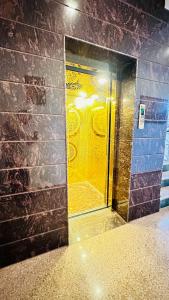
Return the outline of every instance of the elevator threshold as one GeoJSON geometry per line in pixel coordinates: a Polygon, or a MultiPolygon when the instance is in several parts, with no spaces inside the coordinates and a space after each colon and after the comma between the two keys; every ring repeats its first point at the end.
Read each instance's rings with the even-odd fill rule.
{"type": "Polygon", "coordinates": [[[70,245],[93,237],[103,233],[107,231],[118,227],[125,224],[126,222],[114,211],[109,207],[108,208],[104,208],[99,210],[90,212],[79,216],[74,217],[69,219],[69,243],[70,245]]]}

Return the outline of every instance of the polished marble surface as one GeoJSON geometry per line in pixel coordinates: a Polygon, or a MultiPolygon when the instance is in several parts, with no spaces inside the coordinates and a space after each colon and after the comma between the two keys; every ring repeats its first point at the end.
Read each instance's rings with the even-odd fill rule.
{"type": "Polygon", "coordinates": [[[90,238],[95,236],[99,234],[102,234],[107,231],[125,224],[125,221],[114,211],[109,207],[110,208],[105,208],[76,217],[70,218],[69,221],[69,243],[70,245],[90,238]]]}
{"type": "MultiPolygon", "coordinates": [[[[58,156],[53,147],[55,140],[65,140],[64,93],[64,36],[70,36],[129,55],[139,58],[140,62],[138,66],[138,78],[136,88],[137,99],[139,102],[141,96],[168,98],[168,86],[169,78],[168,73],[169,58],[168,54],[169,34],[169,28],[168,24],[159,19],[154,18],[140,10],[140,3],[143,10],[153,13],[157,6],[149,1],[140,1],[130,0],[122,1],[82,0],[66,0],[54,1],[40,0],[32,1],[28,0],[20,1],[7,0],[9,1],[0,1],[0,51],[1,55],[0,68],[0,99],[1,103],[0,126],[0,136],[3,141],[1,149],[3,160],[1,167],[13,169],[1,171],[0,182],[0,192],[2,196],[1,205],[3,217],[17,218],[20,214],[27,219],[27,212],[33,211],[39,213],[40,208],[55,209],[55,202],[53,196],[50,205],[44,190],[65,183],[65,171],[59,171],[62,167],[50,166],[52,160],[55,165],[64,161],[65,152],[58,156]],[[19,196],[15,193],[23,193],[23,196],[19,196]],[[125,1],[134,5],[125,4],[125,1]],[[7,210],[3,213],[4,206],[7,210]],[[37,193],[32,195],[31,191],[37,193]],[[37,204],[35,208],[34,199],[37,204]],[[3,151],[8,147],[8,151],[3,151]],[[44,166],[40,166],[43,162],[44,166]]],[[[60,232],[60,228],[55,228],[54,232],[42,233],[35,237],[30,237],[4,247],[3,253],[8,252],[8,257],[10,262],[50,250],[56,247],[67,244],[67,229],[60,232]],[[22,253],[28,252],[28,256],[22,253]]],[[[136,128],[139,120],[135,119],[134,137],[157,137],[164,138],[166,127],[164,122],[158,121],[145,124],[145,130],[140,131],[136,128]]],[[[123,129],[121,133],[125,139],[131,139],[131,123],[128,116],[123,121],[123,129]]],[[[65,206],[66,200],[62,196],[60,206],[65,206]]],[[[138,210],[151,212],[151,206],[138,210]]],[[[41,219],[46,223],[50,220],[48,213],[45,222],[40,213],[41,219]]],[[[150,168],[157,157],[150,160],[150,168]]],[[[139,162],[136,158],[136,167],[139,171],[139,162]]],[[[121,166],[125,166],[126,160],[125,156],[121,166]]],[[[156,167],[161,166],[161,156],[156,167]]],[[[38,230],[45,225],[38,224],[38,230]]],[[[39,220],[39,216],[30,220],[39,220]]],[[[35,225],[35,221],[27,230],[35,225]]]]}
{"type": "Polygon", "coordinates": [[[76,299],[80,300],[87,299],[95,299],[138,300],[142,299],[151,300],[159,299],[168,300],[169,281],[168,280],[169,258],[169,237],[168,233],[169,227],[169,208],[164,208],[158,213],[135,221],[87,240],[75,244],[34,258],[5,268],[1,270],[1,280],[0,284],[1,292],[1,296],[3,300],[10,299],[60,299],[69,300],[76,299]]]}

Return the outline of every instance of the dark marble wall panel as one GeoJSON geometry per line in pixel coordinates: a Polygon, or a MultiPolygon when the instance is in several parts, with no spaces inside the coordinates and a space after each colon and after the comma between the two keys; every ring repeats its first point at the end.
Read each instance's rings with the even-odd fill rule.
{"type": "Polygon", "coordinates": [[[63,60],[64,49],[63,46],[63,36],[35,28],[14,22],[2,19],[0,19],[0,47],[8,48],[26,53],[29,53],[39,55],[46,57],[54,58],[63,60]]]}
{"type": "Polygon", "coordinates": [[[64,89],[51,88],[39,86],[8,82],[9,81],[0,81],[0,95],[1,111],[6,112],[19,112],[35,114],[59,114],[59,115],[64,113],[64,99],[65,95],[64,93],[64,89]]]}
{"type": "Polygon", "coordinates": [[[160,44],[150,39],[140,38],[140,44],[141,42],[140,51],[138,55],[139,58],[143,59],[157,63],[163,64],[169,66],[168,47],[168,45],[163,44],[165,43],[160,43],[160,44]]]}
{"type": "Polygon", "coordinates": [[[140,11],[135,9],[134,7],[128,6],[122,2],[117,0],[111,1],[107,0],[103,2],[102,0],[88,0],[82,1],[76,0],[72,2],[68,0],[64,0],[60,1],[55,1],[69,6],[70,7],[75,8],[86,13],[90,14],[96,18],[103,20],[110,23],[127,29],[149,38],[153,38],[158,41],[162,37],[159,33],[167,25],[160,21],[140,11]]]}
{"type": "MultiPolygon", "coordinates": [[[[140,36],[139,33],[131,32],[131,30],[125,29],[119,26],[118,27],[112,24],[82,13],[78,11],[53,1],[38,0],[33,2],[24,0],[23,5],[9,1],[10,10],[6,10],[2,4],[1,11],[1,16],[7,18],[8,18],[9,13],[12,19],[21,21],[33,26],[59,33],[79,38],[103,46],[131,55],[148,59],[155,62],[157,61],[165,64],[169,64],[169,57],[165,54],[168,48],[168,45],[166,46],[161,43],[140,36]],[[30,14],[26,14],[28,10],[30,14]],[[128,43],[129,39],[131,43],[128,43]]],[[[128,21],[125,28],[128,28],[128,23],[130,19],[130,8],[124,7],[126,12],[128,8],[128,21]]],[[[134,18],[133,24],[137,23],[137,18],[134,18]]],[[[154,30],[155,25],[152,25],[152,30],[154,30]]],[[[109,9],[109,15],[112,13],[109,9]]],[[[126,23],[124,19],[122,23],[126,23]]],[[[160,39],[161,34],[159,36],[160,39]]]]}
{"type": "Polygon", "coordinates": [[[58,209],[67,207],[67,195],[66,186],[62,186],[64,187],[59,187],[51,189],[48,189],[37,192],[26,193],[22,193],[17,195],[7,196],[1,196],[0,201],[0,222],[13,219],[31,215],[32,214],[58,209]]]}
{"type": "Polygon", "coordinates": [[[131,186],[129,206],[128,219],[129,221],[138,218],[142,217],[155,212],[159,211],[160,201],[161,176],[162,173],[160,169],[160,171],[147,172],[136,174],[131,175],[131,186]]]}
{"type": "Polygon", "coordinates": [[[149,138],[143,139],[145,138],[142,138],[138,139],[134,139],[133,144],[133,154],[134,156],[145,155],[162,154],[164,153],[165,141],[165,139],[155,139],[149,138]]]}
{"type": "Polygon", "coordinates": [[[139,116],[139,108],[140,104],[145,104],[146,108],[145,114],[145,118],[146,122],[158,122],[158,121],[162,122],[166,122],[166,120],[168,117],[168,100],[160,99],[161,98],[150,97],[140,96],[140,98],[136,99],[135,102],[135,112],[134,117],[136,120],[139,116]]]}
{"type": "Polygon", "coordinates": [[[162,20],[167,21],[165,22],[169,21],[169,13],[168,11],[164,9],[164,0],[158,0],[160,1],[152,0],[122,0],[125,2],[140,10],[152,15],[153,16],[162,20]]]}
{"type": "MultiPolygon", "coordinates": [[[[133,135],[133,148],[132,157],[131,178],[130,205],[128,218],[131,220],[155,212],[159,210],[160,189],[161,183],[160,184],[162,165],[163,167],[164,150],[168,113],[168,84],[147,80],[139,79],[139,83],[137,91],[140,96],[136,102],[135,107],[135,118],[138,117],[139,104],[142,103],[146,105],[145,126],[143,130],[138,130],[138,119],[135,120],[135,123],[133,135]]],[[[161,79],[157,75],[159,69],[159,74],[162,74],[163,80],[166,78],[167,72],[165,68],[154,68],[154,64],[144,63],[142,67],[141,63],[137,73],[141,70],[143,77],[149,76],[153,79],[161,79]]]]}
{"type": "Polygon", "coordinates": [[[136,119],[138,116],[139,106],[140,104],[144,104],[146,108],[145,114],[145,118],[146,122],[149,121],[167,121],[168,115],[168,103],[166,102],[155,101],[149,100],[150,101],[144,100],[140,100],[139,102],[138,100],[138,105],[136,105],[135,116],[136,119]]]}
{"type": "MultiPolygon", "coordinates": [[[[82,36],[82,34],[84,38],[87,33],[88,39],[99,39],[104,38],[105,32],[103,35],[100,29],[103,25],[101,21],[94,19],[90,16],[83,14],[76,10],[72,10],[71,8],[61,5],[55,1],[44,1],[39,0],[35,1],[31,1],[25,0],[22,5],[9,1],[8,10],[2,2],[0,9],[1,13],[1,17],[10,18],[17,20],[24,23],[42,28],[51,31],[65,33],[69,35],[75,36],[82,36]],[[98,34],[100,30],[100,35],[98,34]],[[26,12],[29,11],[29,14],[26,12]],[[84,27],[86,30],[84,31],[84,27]]],[[[122,36],[123,36],[122,30],[112,27],[112,31],[119,33],[121,32],[122,36]]],[[[92,6],[92,2],[88,5],[92,6]]]]}
{"type": "Polygon", "coordinates": [[[34,191],[42,189],[54,187],[58,185],[62,185],[66,183],[66,168],[65,164],[58,164],[60,165],[48,166],[38,167],[24,168],[4,170],[0,170],[0,194],[1,196],[13,194],[22,193],[20,192],[34,191]]]}
{"type": "MultiPolygon", "coordinates": [[[[164,56],[160,57],[160,54],[164,52],[164,47],[153,41],[140,37],[138,33],[133,33],[120,27],[115,26],[110,23],[104,22],[98,19],[94,19],[90,16],[81,13],[77,10],[72,10],[71,8],[61,5],[54,1],[41,1],[39,0],[35,2],[25,1],[23,5],[18,7],[18,4],[14,3],[10,3],[10,14],[13,18],[34,26],[40,27],[40,28],[76,37],[103,46],[105,46],[124,53],[135,56],[142,56],[150,58],[150,47],[151,49],[151,60],[157,61],[163,59],[163,63],[169,63],[169,58],[164,56]],[[26,14],[28,10],[30,14],[26,14]],[[128,43],[129,39],[131,43],[128,43]]],[[[9,12],[2,7],[1,10],[2,16],[7,17],[9,12]]]]}
{"type": "MultiPolygon", "coordinates": [[[[168,112],[169,87],[168,82],[169,78],[168,65],[163,65],[155,63],[151,61],[139,60],[137,67],[136,95],[135,108],[135,119],[134,123],[132,160],[131,169],[131,186],[128,219],[129,221],[155,212],[159,210],[160,192],[160,187],[161,183],[156,175],[161,173],[163,164],[165,140],[167,124],[168,112]],[[138,116],[140,103],[145,104],[146,109],[145,120],[145,126],[143,130],[138,129],[138,116]],[[137,190],[133,190],[133,185],[138,188],[137,190]],[[141,185],[140,183],[146,183],[146,187],[141,185]],[[152,180],[156,178],[158,180],[152,180]],[[133,177],[134,179],[134,185],[133,182],[133,177]]],[[[164,47],[163,53],[156,51],[161,59],[161,63],[164,63],[164,56],[168,55],[164,47]]],[[[148,58],[146,53],[149,49],[145,49],[146,59],[148,58]]]]}
{"type": "Polygon", "coordinates": [[[163,159],[164,155],[162,154],[150,154],[152,155],[147,155],[133,156],[132,158],[131,173],[134,174],[148,172],[159,170],[161,170],[163,165],[163,159]]]}
{"type": "MultiPolygon", "coordinates": [[[[48,1],[48,6],[44,0],[43,3],[43,8],[40,7],[40,1],[36,1],[36,3],[29,4],[28,1],[24,1],[24,5],[19,7],[16,3],[11,3],[11,10],[13,9],[12,17],[14,20],[18,19],[29,24],[34,24],[35,26],[39,26],[49,30],[60,30],[59,24],[56,29],[56,27],[53,21],[53,11],[60,16],[65,13],[69,10],[70,11],[69,15],[73,14],[74,11],[69,9],[68,7],[84,12],[93,17],[112,24],[126,29],[130,31],[138,34],[147,38],[151,38],[160,43],[160,42],[167,43],[168,41],[168,35],[169,29],[166,23],[162,22],[162,21],[152,17],[141,11],[134,8],[134,7],[126,5],[123,1],[116,0],[112,1],[107,0],[103,2],[102,0],[87,0],[83,1],[75,0],[73,1],[63,0],[61,1],[48,1]],[[50,17],[50,22],[43,24],[42,23],[41,17],[36,15],[36,18],[30,19],[26,13],[26,9],[39,11],[39,15],[43,13],[45,19],[50,17]],[[59,2],[67,6],[61,9],[59,2]]],[[[2,4],[2,13],[1,15],[8,18],[9,13],[11,17],[11,12],[4,10],[2,4]]],[[[60,19],[59,20],[66,30],[70,29],[69,28],[67,23],[60,19]]],[[[73,21],[72,15],[70,20],[73,21]]]]}
{"type": "Polygon", "coordinates": [[[65,140],[57,140],[59,141],[37,142],[0,142],[0,169],[13,168],[18,168],[36,166],[51,165],[55,165],[61,163],[66,163],[65,150],[65,140]]]}
{"type": "Polygon", "coordinates": [[[0,263],[0,267],[4,267],[12,263],[14,263],[20,261],[24,259],[33,257],[37,255],[57,248],[68,244],[68,231],[67,227],[64,228],[55,230],[45,233],[40,234],[35,236],[11,243],[0,247],[0,256],[1,258],[0,263]]]}
{"type": "Polygon", "coordinates": [[[0,113],[0,137],[1,141],[41,141],[63,139],[65,138],[65,121],[64,116],[59,115],[55,116],[49,115],[37,115],[21,113],[22,114],[0,113]]]}
{"type": "Polygon", "coordinates": [[[133,190],[147,187],[152,186],[157,186],[161,184],[161,180],[162,172],[160,171],[157,171],[153,172],[143,173],[137,174],[133,174],[131,177],[131,190],[133,190]]]}
{"type": "Polygon", "coordinates": [[[11,220],[2,222],[0,224],[0,245],[6,244],[15,241],[30,237],[31,236],[56,229],[67,227],[67,209],[63,208],[65,209],[61,209],[51,210],[47,212],[37,213],[37,214],[11,220]]]}
{"type": "Polygon", "coordinates": [[[28,54],[24,54],[17,52],[9,50],[3,49],[1,47],[0,52],[1,59],[0,62],[0,80],[10,81],[43,86],[51,86],[55,87],[64,88],[64,65],[63,61],[56,60],[52,60],[47,58],[42,58],[37,56],[33,56],[28,54]]]}
{"type": "Polygon", "coordinates": [[[167,122],[165,121],[163,122],[159,121],[145,122],[145,125],[143,130],[139,130],[138,127],[138,119],[135,119],[134,124],[134,134],[133,132],[134,138],[164,138],[165,140],[167,126],[167,122]]]}
{"type": "MultiPolygon", "coordinates": [[[[167,83],[169,83],[169,70],[168,66],[163,65],[159,64],[149,61],[142,60],[138,60],[137,72],[137,76],[144,79],[157,81],[167,83]]],[[[157,98],[157,95],[156,96],[157,98]]]]}
{"type": "Polygon", "coordinates": [[[94,17],[105,21],[133,32],[145,37],[153,40],[159,43],[168,44],[169,42],[169,27],[165,20],[169,21],[169,13],[163,9],[164,7],[164,0],[160,1],[151,0],[147,1],[143,0],[139,1],[132,0],[126,1],[112,0],[114,1],[107,0],[103,2],[102,0],[76,0],[72,1],[66,0],[55,1],[58,2],[86,13],[94,17]],[[156,4],[163,1],[163,5],[158,5],[156,4]],[[149,8],[152,15],[151,17],[149,13],[149,8]],[[157,17],[152,16],[154,12],[157,17]],[[130,5],[125,5],[130,3],[134,6],[130,5]],[[142,10],[139,8],[144,8],[142,10]],[[136,9],[137,6],[139,9],[136,9]]]}
{"type": "Polygon", "coordinates": [[[142,202],[144,198],[144,202],[150,202],[148,201],[156,200],[160,198],[160,191],[161,185],[157,186],[148,187],[136,190],[131,191],[130,196],[130,200],[129,205],[132,206],[138,205],[138,204],[142,203],[142,202]]]}
{"type": "Polygon", "coordinates": [[[152,214],[159,211],[160,203],[160,199],[156,199],[158,200],[155,200],[143,203],[135,206],[129,207],[128,221],[131,221],[138,218],[143,217],[147,215],[152,214]]]}
{"type": "MultiPolygon", "coordinates": [[[[145,104],[146,109],[145,118],[145,128],[142,130],[138,129],[138,120],[136,119],[135,123],[134,134],[133,149],[132,166],[131,170],[132,174],[137,173],[149,172],[158,170],[162,169],[164,150],[166,130],[167,126],[168,112],[167,89],[165,90],[166,95],[165,99],[152,97],[152,94],[161,96],[159,91],[158,94],[156,88],[155,91],[149,91],[145,97],[146,93],[144,93],[140,96],[140,100],[136,101],[135,118],[139,117],[138,116],[138,112],[140,103],[145,104]]],[[[163,84],[159,83],[155,83],[159,90],[162,90],[163,84]]],[[[151,81],[145,81],[150,83],[150,89],[151,87],[151,81]]],[[[143,88],[144,80],[141,84],[143,88]]],[[[168,83],[164,85],[168,88],[168,83]]],[[[148,83],[147,88],[148,90],[148,83]]]]}
{"type": "Polygon", "coordinates": [[[169,85],[167,84],[154,81],[137,78],[136,85],[136,98],[139,99],[140,97],[141,96],[158,98],[163,99],[168,99],[169,85]]]}
{"type": "Polygon", "coordinates": [[[120,89],[119,112],[117,119],[117,133],[118,139],[116,142],[116,149],[115,174],[113,196],[113,208],[127,221],[128,210],[128,206],[130,186],[130,176],[131,162],[132,144],[133,122],[134,110],[135,88],[135,80],[134,75],[132,78],[132,74],[126,75],[124,70],[123,75],[127,76],[121,82],[119,86],[120,89]]]}

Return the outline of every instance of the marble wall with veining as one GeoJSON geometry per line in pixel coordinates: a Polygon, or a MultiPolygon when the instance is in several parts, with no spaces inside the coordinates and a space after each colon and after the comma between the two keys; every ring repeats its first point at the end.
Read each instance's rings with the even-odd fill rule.
{"type": "Polygon", "coordinates": [[[0,0],[0,138],[0,166],[1,170],[0,183],[0,248],[1,264],[5,265],[50,250],[68,243],[65,137],[64,80],[64,37],[69,36],[138,58],[133,138],[133,147],[131,158],[131,182],[129,220],[159,210],[159,190],[166,125],[166,110],[169,91],[169,14],[162,9],[162,1],[155,5],[156,1],[114,0],[64,0],[60,1],[50,0],[0,0]],[[137,130],[138,118],[138,106],[141,101],[147,105],[147,112],[145,130],[137,130]]]}
{"type": "MultiPolygon", "coordinates": [[[[168,113],[167,127],[167,131],[166,135],[165,144],[164,156],[163,165],[168,165],[169,159],[169,115],[168,113]]],[[[169,111],[169,106],[168,109],[169,111]]]]}
{"type": "Polygon", "coordinates": [[[121,69],[121,78],[119,86],[118,112],[117,114],[116,144],[115,148],[116,150],[114,182],[113,195],[114,195],[112,205],[113,203],[113,209],[115,209],[127,222],[128,218],[130,187],[131,160],[132,150],[132,138],[134,119],[134,112],[135,102],[136,88],[135,89],[136,82],[136,63],[132,64],[128,61],[121,69]]]}

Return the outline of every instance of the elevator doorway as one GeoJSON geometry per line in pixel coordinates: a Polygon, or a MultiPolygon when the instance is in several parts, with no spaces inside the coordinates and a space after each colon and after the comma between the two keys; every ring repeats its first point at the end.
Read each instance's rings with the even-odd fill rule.
{"type": "Polygon", "coordinates": [[[108,201],[112,189],[112,185],[110,179],[112,183],[112,175],[109,169],[113,170],[114,145],[115,127],[116,101],[116,74],[111,72],[110,65],[106,62],[101,62],[95,58],[88,60],[84,57],[77,56],[69,52],[66,58],[66,105],[67,135],[68,191],[68,208],[69,216],[74,216],[106,207],[112,204],[108,201]],[[110,166],[110,149],[111,151],[111,169],[110,166]],[[110,142],[110,135],[111,137],[111,145],[110,142]]]}
{"type": "Polygon", "coordinates": [[[77,216],[83,214],[112,206],[112,202],[116,196],[116,173],[118,157],[119,135],[119,123],[120,99],[121,93],[126,85],[126,79],[124,75],[124,66],[131,63],[129,58],[86,43],[68,38],[65,39],[66,52],[66,60],[65,64],[66,82],[66,129],[67,151],[67,172],[68,194],[68,211],[69,217],[77,216]]]}

